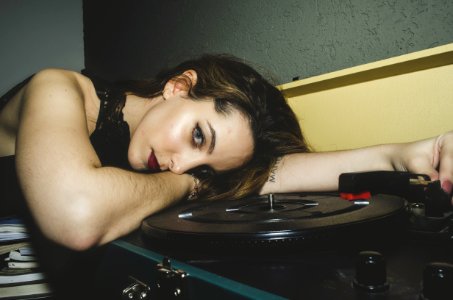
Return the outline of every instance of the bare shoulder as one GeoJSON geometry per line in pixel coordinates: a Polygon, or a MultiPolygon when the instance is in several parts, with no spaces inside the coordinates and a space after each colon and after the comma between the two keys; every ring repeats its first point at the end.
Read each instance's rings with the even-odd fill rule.
{"type": "MultiPolygon", "coordinates": [[[[19,110],[19,116],[15,149],[18,169],[29,170],[29,166],[34,165],[46,166],[58,162],[68,162],[69,158],[80,163],[93,162],[97,163],[97,159],[89,139],[90,131],[90,124],[85,105],[87,92],[90,82],[87,78],[76,72],[58,69],[47,69],[37,72],[24,89],[21,96],[21,102],[19,110]],[[39,162],[33,161],[39,156],[39,162]]],[[[53,170],[57,173],[64,169],[58,163],[59,170],[53,170]]]]}
{"type": "MultiPolygon", "coordinates": [[[[99,101],[92,101],[93,97],[97,97],[90,80],[86,77],[77,72],[60,69],[46,69],[36,73],[29,82],[12,97],[0,112],[0,152],[0,156],[11,155],[15,153],[16,145],[16,137],[21,121],[24,117],[28,119],[33,118],[41,113],[45,115],[47,119],[51,119],[51,115],[60,114],[66,109],[70,110],[71,115],[78,109],[80,118],[84,120],[90,120],[90,111],[95,117],[97,114],[97,108],[89,103],[99,103],[99,101]]],[[[93,121],[86,121],[88,129],[94,128],[93,121]]]]}
{"type": "Polygon", "coordinates": [[[44,69],[36,73],[28,84],[26,90],[28,94],[32,94],[38,92],[52,92],[56,93],[61,92],[69,93],[78,94],[82,97],[92,86],[91,81],[86,77],[79,73],[74,71],[61,69],[50,68],[48,69],[44,69]]]}
{"type": "Polygon", "coordinates": [[[92,81],[87,77],[78,72],[61,69],[44,69],[35,74],[25,89],[23,99],[27,102],[39,102],[38,106],[43,104],[49,108],[54,108],[54,112],[59,107],[63,109],[71,107],[75,105],[79,107],[84,113],[88,129],[91,133],[94,129],[99,109],[99,101],[92,81]]]}

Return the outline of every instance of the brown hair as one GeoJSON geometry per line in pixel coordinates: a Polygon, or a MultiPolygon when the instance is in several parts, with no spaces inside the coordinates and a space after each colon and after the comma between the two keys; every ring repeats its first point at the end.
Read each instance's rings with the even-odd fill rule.
{"type": "Polygon", "coordinates": [[[189,95],[193,100],[209,98],[214,98],[216,112],[227,114],[232,109],[236,109],[240,112],[249,120],[254,140],[254,152],[251,160],[239,168],[223,173],[207,177],[205,169],[192,170],[201,180],[200,196],[204,199],[211,200],[230,198],[241,198],[258,192],[268,179],[271,169],[278,158],[286,154],[309,151],[305,142],[296,117],[279,90],[265,79],[255,70],[247,64],[234,57],[227,55],[205,55],[198,58],[184,62],[174,68],[160,72],[155,78],[149,80],[133,81],[126,83],[125,88],[132,93],[144,97],[154,97],[162,94],[164,86],[171,79],[182,78],[184,70],[194,70],[197,74],[197,83],[190,88],[189,95]]]}

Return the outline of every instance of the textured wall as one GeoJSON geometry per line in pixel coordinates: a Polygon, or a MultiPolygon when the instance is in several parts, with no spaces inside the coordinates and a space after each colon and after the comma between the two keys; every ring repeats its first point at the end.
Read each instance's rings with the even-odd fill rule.
{"type": "Polygon", "coordinates": [[[0,95],[29,75],[43,68],[50,67],[55,67],[79,70],[84,67],[82,0],[0,0],[0,95]]]}
{"type": "MultiPolygon", "coordinates": [[[[112,19],[105,21],[113,23],[110,34],[117,36],[122,44],[105,43],[102,52],[114,51],[119,65],[115,67],[106,61],[104,68],[111,68],[108,73],[112,76],[117,72],[131,76],[151,75],[163,65],[175,63],[190,56],[205,52],[228,52],[253,62],[267,70],[280,83],[291,81],[296,75],[302,78],[453,42],[453,0],[388,0],[384,1],[366,0],[233,0],[226,1],[198,0],[136,1],[114,1],[116,5],[107,5],[96,14],[106,20],[111,13],[112,19]],[[108,7],[112,7],[118,12],[107,12],[108,7]]],[[[97,56],[98,64],[102,64],[102,55],[97,56]]]]}

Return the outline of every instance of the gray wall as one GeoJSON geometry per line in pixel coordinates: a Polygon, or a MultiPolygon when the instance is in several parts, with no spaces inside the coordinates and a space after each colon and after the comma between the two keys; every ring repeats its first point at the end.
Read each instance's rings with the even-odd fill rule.
{"type": "Polygon", "coordinates": [[[82,0],[0,0],[0,95],[29,75],[43,68],[54,67],[81,70],[84,66],[83,37],[82,0]]]}
{"type": "MultiPolygon", "coordinates": [[[[130,49],[129,53],[117,53],[113,62],[104,65],[113,69],[106,69],[107,74],[115,74],[114,64],[122,64],[121,72],[132,77],[152,75],[162,67],[174,64],[188,57],[207,52],[228,52],[248,60],[279,83],[287,82],[298,76],[302,78],[453,42],[453,1],[449,0],[247,0],[170,0],[166,1],[146,0],[112,0],[108,1],[86,0],[104,2],[103,15],[107,15],[113,1],[122,9],[115,18],[115,29],[99,35],[118,35],[127,39],[121,49],[130,49]]],[[[0,0],[0,94],[29,74],[46,67],[58,67],[79,70],[84,67],[82,0],[0,0]]],[[[106,45],[99,55],[115,52],[115,45],[106,45]]]]}
{"type": "Polygon", "coordinates": [[[267,70],[277,83],[289,82],[296,76],[303,78],[441,45],[453,42],[453,1],[449,0],[263,0],[231,0],[227,1],[197,0],[175,0],[171,1],[147,1],[155,2],[154,6],[148,5],[144,11],[122,20],[131,24],[137,24],[136,30],[140,30],[141,25],[156,28],[142,37],[151,41],[149,46],[138,47],[135,51],[146,59],[143,65],[150,70],[157,69],[166,64],[171,65],[191,55],[207,52],[228,52],[253,62],[267,70]]]}

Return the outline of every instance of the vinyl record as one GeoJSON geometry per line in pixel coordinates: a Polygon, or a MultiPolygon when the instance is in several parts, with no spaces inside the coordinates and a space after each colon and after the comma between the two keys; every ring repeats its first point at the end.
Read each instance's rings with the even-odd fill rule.
{"type": "Polygon", "coordinates": [[[348,201],[333,195],[274,194],[236,200],[231,200],[212,202],[188,202],[171,208],[145,219],[142,224],[142,230],[148,238],[182,242],[198,242],[221,243],[231,242],[238,243],[276,242],[287,241],[318,241],[340,236],[362,234],[366,235],[374,234],[374,230],[385,231],[384,226],[393,226],[391,221],[400,220],[405,211],[405,200],[399,197],[387,195],[375,195],[365,200],[348,201]]]}

